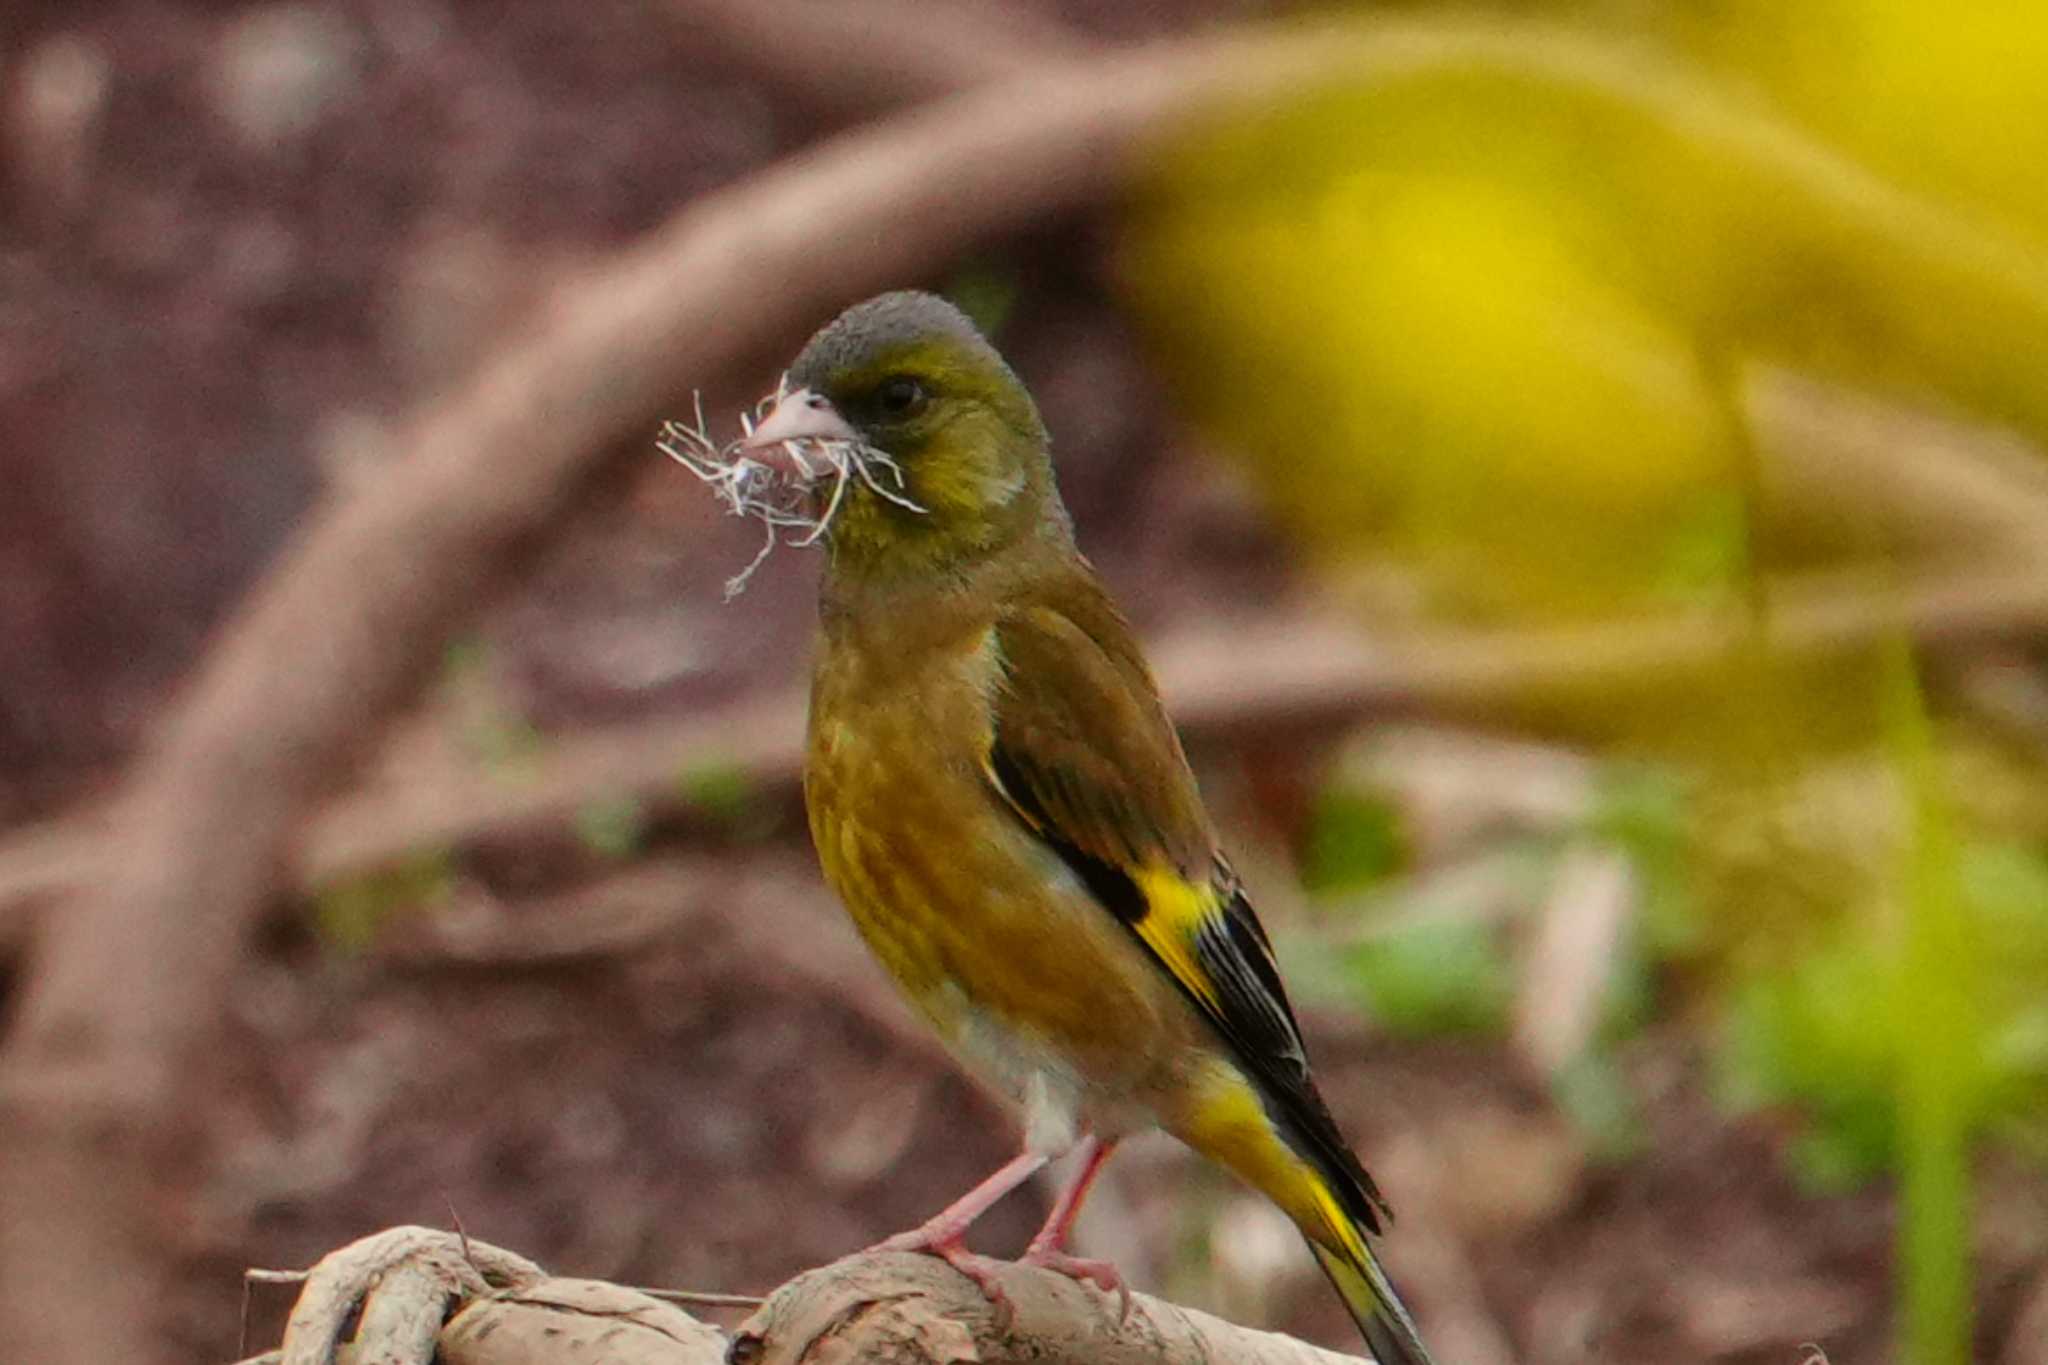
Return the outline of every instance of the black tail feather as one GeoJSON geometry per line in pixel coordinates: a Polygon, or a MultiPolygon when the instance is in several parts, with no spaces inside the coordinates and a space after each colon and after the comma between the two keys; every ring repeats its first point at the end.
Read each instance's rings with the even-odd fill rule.
{"type": "Polygon", "coordinates": [[[1369,1251],[1357,1259],[1310,1241],[1310,1247],[1360,1329],[1378,1365],[1435,1365],[1404,1305],[1369,1251]]]}

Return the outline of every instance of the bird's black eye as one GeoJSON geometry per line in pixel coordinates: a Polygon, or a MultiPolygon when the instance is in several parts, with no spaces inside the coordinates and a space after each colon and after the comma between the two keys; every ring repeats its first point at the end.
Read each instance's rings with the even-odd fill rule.
{"type": "Polygon", "coordinates": [[[909,376],[895,376],[882,382],[876,391],[875,401],[883,414],[892,417],[907,417],[913,415],[924,407],[928,399],[927,391],[921,382],[909,376]]]}

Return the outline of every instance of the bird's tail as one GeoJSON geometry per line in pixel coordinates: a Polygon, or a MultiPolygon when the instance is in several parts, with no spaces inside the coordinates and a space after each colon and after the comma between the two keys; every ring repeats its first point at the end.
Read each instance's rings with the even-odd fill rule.
{"type": "Polygon", "coordinates": [[[1231,1169],[1270,1198],[1292,1219],[1359,1327],[1379,1365],[1435,1365],[1412,1320],[1371,1251],[1366,1236],[1379,1230],[1387,1213],[1385,1204],[1306,1077],[1298,1075],[1286,1089],[1275,1082],[1262,1088],[1241,1070],[1218,1068],[1209,1087],[1197,1091],[1186,1119],[1173,1130],[1191,1146],[1231,1169]]]}
{"type": "Polygon", "coordinates": [[[1309,1247],[1360,1329],[1379,1365],[1435,1365],[1409,1314],[1361,1236],[1353,1228],[1350,1247],[1340,1252],[1309,1238],[1309,1247]]]}

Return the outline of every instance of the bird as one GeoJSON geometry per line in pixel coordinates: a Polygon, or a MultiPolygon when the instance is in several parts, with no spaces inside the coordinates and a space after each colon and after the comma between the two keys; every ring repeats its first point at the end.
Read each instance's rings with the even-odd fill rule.
{"type": "Polygon", "coordinates": [[[803,781],[807,820],[823,873],[869,948],[963,1067],[1014,1109],[1022,1131],[1018,1155],[948,1208],[879,1248],[930,1253],[957,1267],[1005,1309],[996,1262],[967,1250],[963,1235],[979,1215],[1054,1159],[1073,1153],[1072,1173],[1021,1259],[1130,1298],[1116,1267],[1067,1249],[1076,1214],[1104,1163],[1125,1136],[1160,1127],[1264,1194],[1295,1224],[1382,1365],[1434,1365],[1371,1244],[1392,1215],[1319,1094],[1269,939],[1219,838],[1132,628],[1081,551],[1055,482],[1049,434],[1029,390],[972,321],[939,295],[904,290],[850,306],[804,345],[736,449],[799,487],[823,550],[803,781]]]}

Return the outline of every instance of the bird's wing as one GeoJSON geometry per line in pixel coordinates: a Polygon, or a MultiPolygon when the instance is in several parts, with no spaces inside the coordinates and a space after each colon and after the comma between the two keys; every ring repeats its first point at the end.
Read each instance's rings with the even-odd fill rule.
{"type": "Polygon", "coordinates": [[[1181,748],[1127,628],[1106,601],[1089,595],[1076,610],[1037,605],[1006,612],[995,628],[1003,675],[993,700],[992,741],[984,762],[987,780],[1028,828],[1060,855],[1101,904],[1127,927],[1222,1035],[1281,1121],[1351,1187],[1360,1220],[1375,1232],[1384,1203],[1340,1134],[1311,1081],[1298,1023],[1285,995],[1267,936],[1215,840],[1181,748]]]}

